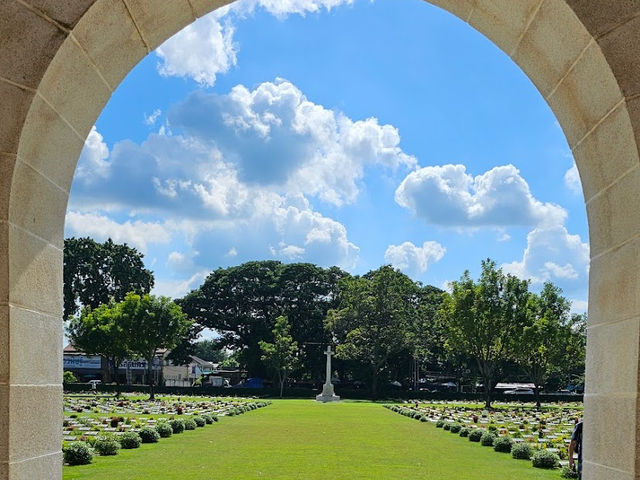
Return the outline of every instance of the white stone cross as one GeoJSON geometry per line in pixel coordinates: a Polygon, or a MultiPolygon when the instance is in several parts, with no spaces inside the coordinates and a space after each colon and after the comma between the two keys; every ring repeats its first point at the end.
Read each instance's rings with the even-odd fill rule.
{"type": "Polygon", "coordinates": [[[326,379],[325,384],[331,384],[331,358],[333,354],[332,349],[331,351],[331,346],[329,345],[326,352],[324,352],[327,357],[326,366],[326,379]]]}
{"type": "Polygon", "coordinates": [[[326,368],[326,380],[323,386],[322,393],[316,396],[316,400],[324,403],[325,402],[337,401],[340,400],[340,396],[335,395],[333,386],[331,382],[331,358],[333,354],[332,350],[330,345],[329,345],[326,352],[324,352],[327,357],[326,368]]]}

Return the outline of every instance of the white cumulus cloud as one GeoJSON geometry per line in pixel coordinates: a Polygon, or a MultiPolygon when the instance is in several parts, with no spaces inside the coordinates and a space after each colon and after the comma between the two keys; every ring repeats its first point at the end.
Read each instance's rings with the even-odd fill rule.
{"type": "Polygon", "coordinates": [[[582,292],[586,290],[588,282],[589,262],[589,248],[588,243],[582,241],[579,235],[571,235],[563,225],[536,228],[527,235],[527,246],[524,252],[522,260],[502,265],[505,272],[514,274],[525,279],[531,279],[534,284],[540,284],[547,281],[551,281],[561,287],[566,292],[582,292]]]}
{"type": "Polygon", "coordinates": [[[237,63],[238,45],[234,42],[235,24],[242,18],[253,14],[256,9],[260,8],[282,20],[291,14],[304,15],[324,10],[328,11],[343,4],[352,4],[354,0],[240,0],[216,10],[192,23],[166,41],[155,51],[159,58],[158,69],[160,75],[190,78],[204,86],[213,86],[218,75],[228,72],[237,63]]]}
{"type": "Polygon", "coordinates": [[[422,246],[417,246],[408,241],[398,245],[389,245],[385,253],[385,262],[390,264],[406,273],[422,273],[426,271],[429,265],[442,259],[445,254],[446,250],[442,245],[434,241],[430,241],[424,242],[422,246]]]}
{"type": "Polygon", "coordinates": [[[575,163],[573,163],[572,167],[567,170],[564,176],[564,180],[566,187],[574,193],[578,195],[582,193],[582,185],[581,181],[577,167],[575,163]]]}
{"type": "Polygon", "coordinates": [[[240,0],[231,5],[230,11],[234,11],[241,14],[253,13],[256,8],[262,8],[271,14],[281,19],[285,18],[292,14],[305,15],[309,13],[316,13],[325,10],[329,11],[334,8],[346,4],[352,4],[355,0],[240,0]]]}
{"type": "Polygon", "coordinates": [[[424,167],[409,173],[396,190],[395,198],[397,203],[413,212],[417,217],[430,224],[452,227],[489,227],[555,225],[562,224],[568,215],[563,208],[554,204],[541,202],[533,196],[527,183],[514,165],[499,166],[475,177],[467,173],[465,165],[449,165],[424,167]]]}
{"type": "Polygon", "coordinates": [[[237,63],[237,48],[233,40],[234,28],[231,23],[221,21],[215,11],[212,14],[202,17],[186,27],[157,48],[156,53],[161,60],[158,66],[158,70],[161,75],[191,78],[202,85],[211,86],[215,83],[217,75],[225,73],[237,63]]]}
{"type": "Polygon", "coordinates": [[[75,177],[85,181],[85,182],[92,183],[106,177],[110,168],[109,157],[109,151],[108,147],[104,141],[103,137],[97,130],[94,125],[86,138],[77,166],[75,177]]]}
{"type": "Polygon", "coordinates": [[[278,78],[275,82],[264,82],[251,91],[242,85],[235,86],[228,95],[221,95],[197,92],[170,110],[169,117],[173,127],[183,129],[187,136],[220,151],[222,158],[234,167],[241,181],[252,184],[282,186],[288,192],[316,196],[325,201],[338,205],[354,201],[359,191],[359,182],[367,166],[380,165],[394,170],[401,168],[413,169],[417,163],[415,157],[407,154],[400,148],[400,137],[397,129],[391,125],[380,125],[376,119],[354,120],[311,101],[292,83],[278,78]]]}
{"type": "Polygon", "coordinates": [[[138,220],[119,223],[105,215],[97,213],[69,211],[66,216],[66,232],[72,236],[89,236],[98,241],[105,241],[110,238],[117,243],[128,243],[145,253],[149,244],[165,244],[171,242],[171,229],[159,222],[146,222],[138,220]]]}
{"type": "Polygon", "coordinates": [[[160,279],[156,280],[152,293],[155,295],[167,296],[171,298],[181,298],[183,297],[192,290],[200,286],[211,271],[205,270],[197,272],[185,279],[160,279]]]}

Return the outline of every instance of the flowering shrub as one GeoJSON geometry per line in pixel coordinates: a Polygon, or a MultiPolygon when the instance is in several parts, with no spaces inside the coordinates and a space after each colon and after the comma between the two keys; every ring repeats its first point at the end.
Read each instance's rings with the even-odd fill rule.
{"type": "Polygon", "coordinates": [[[485,432],[482,436],[480,440],[481,445],[486,446],[493,446],[496,439],[496,437],[493,433],[489,432],[485,432]]]}
{"type": "Polygon", "coordinates": [[[175,419],[168,422],[171,427],[174,434],[178,434],[183,432],[185,429],[185,425],[183,421],[181,420],[175,419]]]}
{"type": "Polygon", "coordinates": [[[526,443],[520,443],[513,446],[511,450],[512,457],[515,459],[530,460],[532,453],[532,449],[530,445],[526,443]]]}
{"type": "Polygon", "coordinates": [[[81,465],[90,464],[93,458],[93,454],[89,446],[84,442],[73,442],[64,448],[63,452],[64,462],[70,465],[81,465]]]}
{"type": "Polygon", "coordinates": [[[157,432],[155,428],[147,427],[143,427],[138,433],[143,443],[157,443],[160,437],[159,433],[157,432]]]}
{"type": "Polygon", "coordinates": [[[494,450],[497,452],[510,453],[513,445],[513,441],[509,436],[505,436],[496,439],[494,443],[494,450]]]}
{"type": "Polygon", "coordinates": [[[483,429],[474,429],[474,430],[470,432],[469,437],[468,437],[471,442],[479,442],[485,432],[483,429]]]}
{"type": "Polygon", "coordinates": [[[113,435],[109,435],[105,434],[98,437],[94,444],[94,448],[99,454],[103,456],[107,456],[116,455],[120,449],[120,445],[113,435]]]}
{"type": "Polygon", "coordinates": [[[546,450],[539,450],[533,455],[532,462],[533,466],[537,468],[551,469],[557,467],[559,463],[559,459],[557,455],[553,453],[546,450]]]}
{"type": "Polygon", "coordinates": [[[140,436],[135,432],[127,432],[119,437],[120,444],[123,449],[132,449],[139,448],[142,441],[140,436]]]}
{"type": "Polygon", "coordinates": [[[170,437],[173,433],[173,431],[172,426],[165,422],[161,422],[157,424],[155,428],[161,438],[165,438],[170,437]]]}

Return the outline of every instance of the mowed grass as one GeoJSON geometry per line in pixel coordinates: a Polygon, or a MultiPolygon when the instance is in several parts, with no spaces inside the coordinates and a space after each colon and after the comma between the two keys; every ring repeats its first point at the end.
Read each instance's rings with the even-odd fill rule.
{"type": "Polygon", "coordinates": [[[427,479],[432,480],[486,480],[499,478],[509,480],[540,480],[561,478],[559,472],[533,469],[529,461],[515,461],[507,454],[501,454],[440,429],[429,423],[422,423],[391,412],[378,404],[367,402],[343,402],[335,404],[319,404],[310,400],[278,400],[270,406],[235,417],[221,419],[219,423],[161,440],[157,445],[144,445],[138,450],[121,450],[116,457],[95,457],[93,465],[64,467],[64,480],[124,480],[301,479],[307,480],[332,478],[339,480],[370,479],[393,480],[427,479]]]}

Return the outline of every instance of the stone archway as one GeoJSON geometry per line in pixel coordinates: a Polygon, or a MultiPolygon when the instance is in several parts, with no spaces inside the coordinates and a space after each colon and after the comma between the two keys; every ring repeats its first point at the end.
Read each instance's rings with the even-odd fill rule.
{"type": "MultiPolygon", "coordinates": [[[[76,163],[86,135],[115,88],[136,63],[168,37],[203,14],[230,2],[226,0],[3,0],[0,13],[0,480],[60,479],[62,259],[63,229],[68,194],[76,163]]],[[[640,45],[640,2],[632,0],[428,0],[463,19],[492,40],[516,62],[534,82],[555,113],[570,143],[581,175],[590,228],[591,262],[587,369],[585,479],[629,480],[640,478],[640,421],[638,417],[640,314],[640,176],[638,144],[640,137],[640,62],[636,62],[640,45]]]]}

